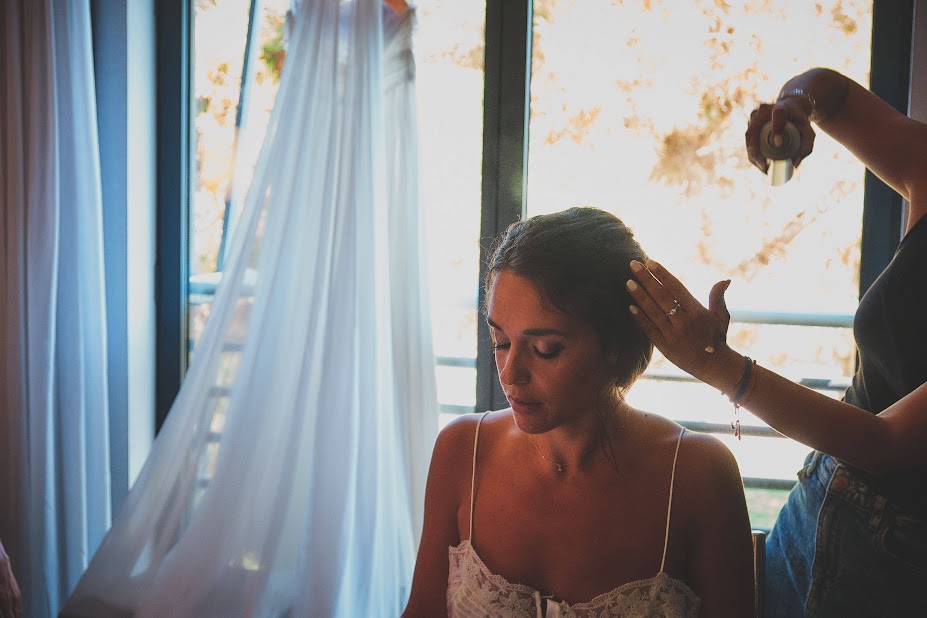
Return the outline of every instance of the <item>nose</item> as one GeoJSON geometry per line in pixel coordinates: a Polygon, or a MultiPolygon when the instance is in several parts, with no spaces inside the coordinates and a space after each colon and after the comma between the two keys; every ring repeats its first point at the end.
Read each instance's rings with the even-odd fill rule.
{"type": "Polygon", "coordinates": [[[505,385],[525,384],[530,378],[530,371],[526,361],[525,354],[518,349],[514,344],[504,353],[496,356],[497,366],[500,382],[505,385]]]}

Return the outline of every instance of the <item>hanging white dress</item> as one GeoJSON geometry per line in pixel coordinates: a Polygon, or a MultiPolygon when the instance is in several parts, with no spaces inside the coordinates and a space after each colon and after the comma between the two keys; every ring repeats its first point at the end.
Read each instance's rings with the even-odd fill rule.
{"type": "Polygon", "coordinates": [[[293,28],[275,107],[206,327],[180,391],[137,482],[65,608],[63,616],[215,617],[250,616],[398,616],[406,602],[414,559],[413,504],[419,504],[436,412],[433,360],[420,243],[412,38],[414,9],[398,16],[375,0],[307,0],[295,4],[293,28]]]}

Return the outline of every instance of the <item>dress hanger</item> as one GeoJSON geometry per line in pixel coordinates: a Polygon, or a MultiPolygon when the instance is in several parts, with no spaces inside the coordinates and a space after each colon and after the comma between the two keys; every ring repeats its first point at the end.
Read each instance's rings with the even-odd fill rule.
{"type": "Polygon", "coordinates": [[[385,4],[389,6],[398,16],[401,16],[407,11],[409,7],[408,3],[404,0],[383,0],[385,4]]]}

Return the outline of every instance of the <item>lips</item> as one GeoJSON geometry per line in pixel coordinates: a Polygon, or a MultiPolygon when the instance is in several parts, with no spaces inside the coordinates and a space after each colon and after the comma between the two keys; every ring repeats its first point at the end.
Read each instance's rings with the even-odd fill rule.
{"type": "Polygon", "coordinates": [[[507,395],[507,399],[514,411],[519,414],[530,414],[540,409],[542,405],[540,402],[523,400],[512,396],[507,395]]]}

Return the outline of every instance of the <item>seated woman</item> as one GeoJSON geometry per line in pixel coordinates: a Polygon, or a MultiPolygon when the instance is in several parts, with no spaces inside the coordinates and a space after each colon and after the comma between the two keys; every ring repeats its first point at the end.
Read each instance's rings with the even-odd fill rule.
{"type": "Polygon", "coordinates": [[[596,208],[573,208],[560,213],[536,216],[510,226],[499,242],[488,268],[486,318],[491,330],[500,381],[511,408],[458,418],[440,433],[435,446],[426,490],[424,527],[406,617],[665,616],[752,616],[753,585],[750,529],[741,479],[731,452],[713,437],[689,432],[665,418],[630,407],[623,395],[649,364],[653,348],[625,308],[632,302],[623,282],[630,278],[629,261],[647,259],[629,229],[614,216],[596,208]]]}

